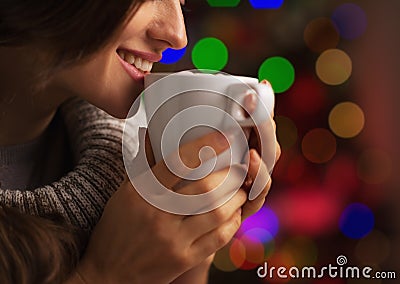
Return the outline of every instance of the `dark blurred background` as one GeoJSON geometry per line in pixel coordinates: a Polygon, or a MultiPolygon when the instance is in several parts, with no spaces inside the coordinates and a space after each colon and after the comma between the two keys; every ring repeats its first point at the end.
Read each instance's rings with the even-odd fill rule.
{"type": "Polygon", "coordinates": [[[276,94],[275,116],[278,139],[282,148],[282,155],[274,170],[272,188],[263,209],[245,222],[233,241],[216,255],[210,278],[210,283],[367,283],[400,283],[399,192],[400,179],[397,167],[400,155],[399,147],[400,95],[397,89],[400,62],[399,21],[400,1],[394,0],[373,1],[295,0],[274,1],[264,0],[187,0],[185,10],[189,43],[181,58],[175,53],[165,54],[165,64],[158,66],[156,71],[174,71],[210,66],[219,62],[222,72],[251,76],[270,80],[276,94]],[[376,271],[396,271],[397,280],[324,278],[320,279],[259,279],[257,269],[260,265],[293,267],[338,265],[337,256],[347,257],[347,266],[371,266],[376,271]],[[227,52],[217,46],[213,42],[223,43],[227,52]]]}

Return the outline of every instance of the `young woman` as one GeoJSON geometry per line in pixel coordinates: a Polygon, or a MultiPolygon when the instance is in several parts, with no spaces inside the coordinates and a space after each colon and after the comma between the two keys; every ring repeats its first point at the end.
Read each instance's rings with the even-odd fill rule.
{"type": "MultiPolygon", "coordinates": [[[[121,0],[53,1],[13,0],[0,3],[0,192],[0,283],[205,283],[213,254],[230,240],[240,225],[241,218],[257,211],[261,206],[270,187],[270,182],[256,200],[246,202],[247,193],[241,188],[232,199],[221,207],[209,213],[186,217],[162,212],[143,200],[125,177],[121,154],[122,119],[143,87],[142,80],[166,48],[183,48],[187,42],[180,0],[121,0]],[[90,233],[89,241],[84,237],[90,233]]],[[[194,167],[198,161],[196,150],[208,144],[218,152],[228,149],[227,141],[219,133],[213,133],[181,147],[180,152],[183,159],[194,167]]],[[[225,169],[184,187],[191,192],[208,192],[226,173],[225,169]]],[[[265,165],[255,150],[250,150],[249,176],[268,174],[265,165]]],[[[177,181],[162,161],[152,167],[154,174],[172,187],[177,181]]]]}

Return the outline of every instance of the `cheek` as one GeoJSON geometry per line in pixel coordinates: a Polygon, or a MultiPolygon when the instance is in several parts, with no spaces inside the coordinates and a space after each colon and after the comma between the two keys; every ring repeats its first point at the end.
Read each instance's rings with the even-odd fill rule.
{"type": "Polygon", "coordinates": [[[63,86],[61,89],[73,96],[77,96],[84,99],[115,117],[121,118],[125,118],[131,106],[135,100],[140,94],[143,89],[142,84],[134,81],[126,74],[116,56],[113,53],[111,57],[102,60],[98,57],[91,61],[83,65],[71,68],[58,76],[58,83],[63,86]]]}

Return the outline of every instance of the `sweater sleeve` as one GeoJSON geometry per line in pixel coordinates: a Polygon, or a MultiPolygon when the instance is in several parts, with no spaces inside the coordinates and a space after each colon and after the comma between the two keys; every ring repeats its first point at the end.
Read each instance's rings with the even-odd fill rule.
{"type": "Polygon", "coordinates": [[[24,213],[41,216],[57,213],[63,216],[67,222],[84,230],[91,230],[98,221],[107,201],[123,180],[125,173],[122,156],[122,140],[124,121],[114,118],[92,105],[79,99],[72,99],[61,106],[61,113],[66,123],[71,146],[76,163],[74,169],[58,180],[46,186],[30,190],[14,190],[0,189],[0,204],[17,208],[24,213]]]}

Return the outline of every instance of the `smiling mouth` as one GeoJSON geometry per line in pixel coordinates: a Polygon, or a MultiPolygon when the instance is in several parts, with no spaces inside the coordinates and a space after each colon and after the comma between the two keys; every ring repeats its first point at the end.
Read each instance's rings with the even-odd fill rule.
{"type": "Polygon", "coordinates": [[[138,70],[145,74],[150,72],[152,68],[153,64],[153,62],[144,59],[138,56],[136,56],[125,50],[117,50],[117,52],[120,58],[129,64],[133,66],[138,70]]]}

